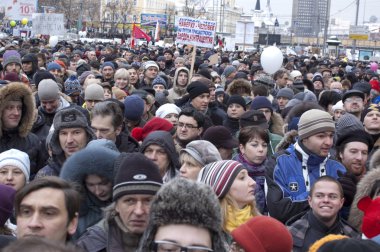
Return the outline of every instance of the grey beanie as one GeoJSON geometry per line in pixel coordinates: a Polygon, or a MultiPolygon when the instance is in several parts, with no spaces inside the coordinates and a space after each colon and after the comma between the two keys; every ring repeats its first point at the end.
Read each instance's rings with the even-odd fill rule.
{"type": "Polygon", "coordinates": [[[155,235],[160,227],[168,225],[177,225],[186,224],[204,228],[210,232],[213,251],[226,252],[224,236],[222,233],[222,219],[220,205],[218,200],[215,194],[211,188],[203,183],[195,182],[186,179],[176,178],[165,184],[157,194],[151,205],[150,211],[149,222],[141,241],[138,251],[141,252],[150,251],[153,245],[155,235]]]}
{"type": "Polygon", "coordinates": [[[180,151],[180,155],[182,153],[187,153],[191,156],[198,162],[202,165],[202,167],[212,162],[221,161],[222,159],[218,150],[211,142],[204,140],[194,140],[187,144],[185,148],[180,151]]]}
{"type": "Polygon", "coordinates": [[[89,100],[102,101],[104,100],[104,91],[102,86],[98,84],[90,84],[85,90],[85,100],[89,100]]]}
{"type": "Polygon", "coordinates": [[[279,90],[276,96],[276,98],[283,97],[284,97],[290,100],[293,98],[294,94],[293,90],[289,88],[283,88],[279,90]]]}
{"type": "Polygon", "coordinates": [[[228,77],[232,74],[232,73],[237,71],[235,67],[233,66],[227,66],[224,70],[222,74],[223,76],[228,77]]]}
{"type": "Polygon", "coordinates": [[[312,109],[303,113],[300,118],[298,125],[298,131],[299,139],[301,140],[322,132],[330,131],[335,132],[335,125],[331,115],[329,113],[322,110],[316,109],[312,109]]]}
{"type": "Polygon", "coordinates": [[[40,100],[48,101],[55,100],[59,98],[59,89],[58,85],[54,80],[50,79],[45,79],[41,81],[38,86],[38,96],[40,100]]]}

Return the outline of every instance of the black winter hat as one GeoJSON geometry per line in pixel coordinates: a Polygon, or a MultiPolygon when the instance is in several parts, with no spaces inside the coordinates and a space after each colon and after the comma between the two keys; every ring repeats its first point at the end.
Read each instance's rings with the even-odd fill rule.
{"type": "Polygon", "coordinates": [[[57,81],[56,80],[55,76],[48,71],[44,70],[40,70],[36,72],[33,77],[33,81],[36,86],[37,90],[38,88],[38,86],[41,81],[47,79],[51,79],[55,81],[57,81]]]}
{"type": "Polygon", "coordinates": [[[116,168],[117,172],[114,180],[113,195],[113,200],[116,201],[121,197],[125,195],[134,194],[146,194],[155,195],[162,185],[163,183],[159,170],[158,166],[152,161],[146,157],[141,153],[127,153],[120,157],[122,159],[114,163],[116,167],[120,162],[120,166],[116,168]]]}
{"type": "Polygon", "coordinates": [[[320,247],[317,251],[318,252],[328,252],[332,251],[337,252],[376,252],[380,251],[380,245],[373,241],[369,240],[362,240],[350,238],[345,239],[335,240],[328,242],[320,247]]]}
{"type": "Polygon", "coordinates": [[[373,146],[373,142],[372,138],[366,131],[359,129],[354,129],[356,130],[352,130],[348,131],[343,135],[339,137],[336,143],[336,146],[340,146],[350,142],[361,142],[367,145],[368,147],[368,152],[370,152],[373,146]]]}
{"type": "Polygon", "coordinates": [[[245,111],[246,109],[246,103],[243,97],[239,95],[232,95],[228,100],[227,105],[226,103],[227,107],[232,104],[237,104],[241,105],[244,109],[245,111]]]}
{"type": "Polygon", "coordinates": [[[200,81],[193,81],[188,85],[187,89],[188,95],[189,93],[190,100],[192,100],[198,96],[204,93],[210,93],[209,88],[207,85],[200,81]]]}

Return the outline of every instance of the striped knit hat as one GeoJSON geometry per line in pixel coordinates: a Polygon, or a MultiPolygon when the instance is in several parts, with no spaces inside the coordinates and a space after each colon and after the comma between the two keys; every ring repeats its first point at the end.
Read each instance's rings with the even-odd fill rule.
{"type": "Polygon", "coordinates": [[[243,165],[237,161],[231,160],[222,160],[224,161],[219,161],[211,163],[203,167],[198,176],[198,181],[202,182],[212,187],[215,193],[219,199],[222,199],[228,192],[234,180],[238,174],[241,170],[245,169],[243,165]]]}
{"type": "Polygon", "coordinates": [[[331,115],[327,112],[317,109],[312,109],[303,113],[301,117],[300,118],[298,125],[298,130],[299,140],[301,140],[322,132],[330,131],[335,132],[335,125],[331,115]]]}

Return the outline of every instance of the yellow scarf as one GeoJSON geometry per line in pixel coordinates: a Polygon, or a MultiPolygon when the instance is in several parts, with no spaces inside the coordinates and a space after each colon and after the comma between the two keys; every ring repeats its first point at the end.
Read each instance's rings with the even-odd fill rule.
{"type": "Polygon", "coordinates": [[[249,205],[248,205],[242,209],[237,209],[231,206],[228,206],[227,217],[226,224],[226,228],[228,232],[231,232],[236,228],[242,224],[246,222],[251,218],[253,217],[252,212],[251,206],[249,205]]]}

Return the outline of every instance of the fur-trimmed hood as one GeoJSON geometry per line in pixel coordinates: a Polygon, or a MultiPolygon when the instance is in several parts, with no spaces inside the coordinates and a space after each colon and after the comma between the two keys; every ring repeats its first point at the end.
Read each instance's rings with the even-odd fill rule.
{"type": "Polygon", "coordinates": [[[295,143],[296,142],[296,138],[298,135],[298,131],[294,130],[290,130],[292,131],[287,132],[277,146],[276,145],[275,152],[277,152],[282,151],[287,149],[290,145],[295,143]]]}
{"type": "Polygon", "coordinates": [[[242,79],[235,79],[237,80],[233,80],[228,86],[227,91],[226,91],[228,95],[250,95],[251,93],[251,89],[252,85],[251,84],[248,80],[242,79]]]}
{"type": "Polygon", "coordinates": [[[361,230],[362,221],[363,217],[363,212],[357,208],[357,204],[359,200],[365,196],[369,196],[372,189],[376,181],[380,180],[380,149],[373,154],[370,164],[370,171],[366,173],[357,185],[357,191],[355,195],[353,203],[352,203],[348,220],[351,225],[358,230],[361,230]]]}
{"type": "Polygon", "coordinates": [[[271,133],[277,134],[281,136],[284,136],[283,128],[284,124],[284,122],[280,114],[273,112],[269,123],[269,129],[271,133]]]}
{"type": "MultiPolygon", "coordinates": [[[[8,101],[19,100],[21,97],[22,105],[22,114],[20,122],[18,128],[18,133],[20,137],[26,137],[30,132],[34,123],[35,117],[35,100],[33,96],[30,88],[23,83],[19,82],[14,82],[3,86],[0,90],[0,113],[1,115],[6,106],[8,101]]],[[[3,127],[1,119],[0,121],[0,139],[3,134],[3,127]]]]}

